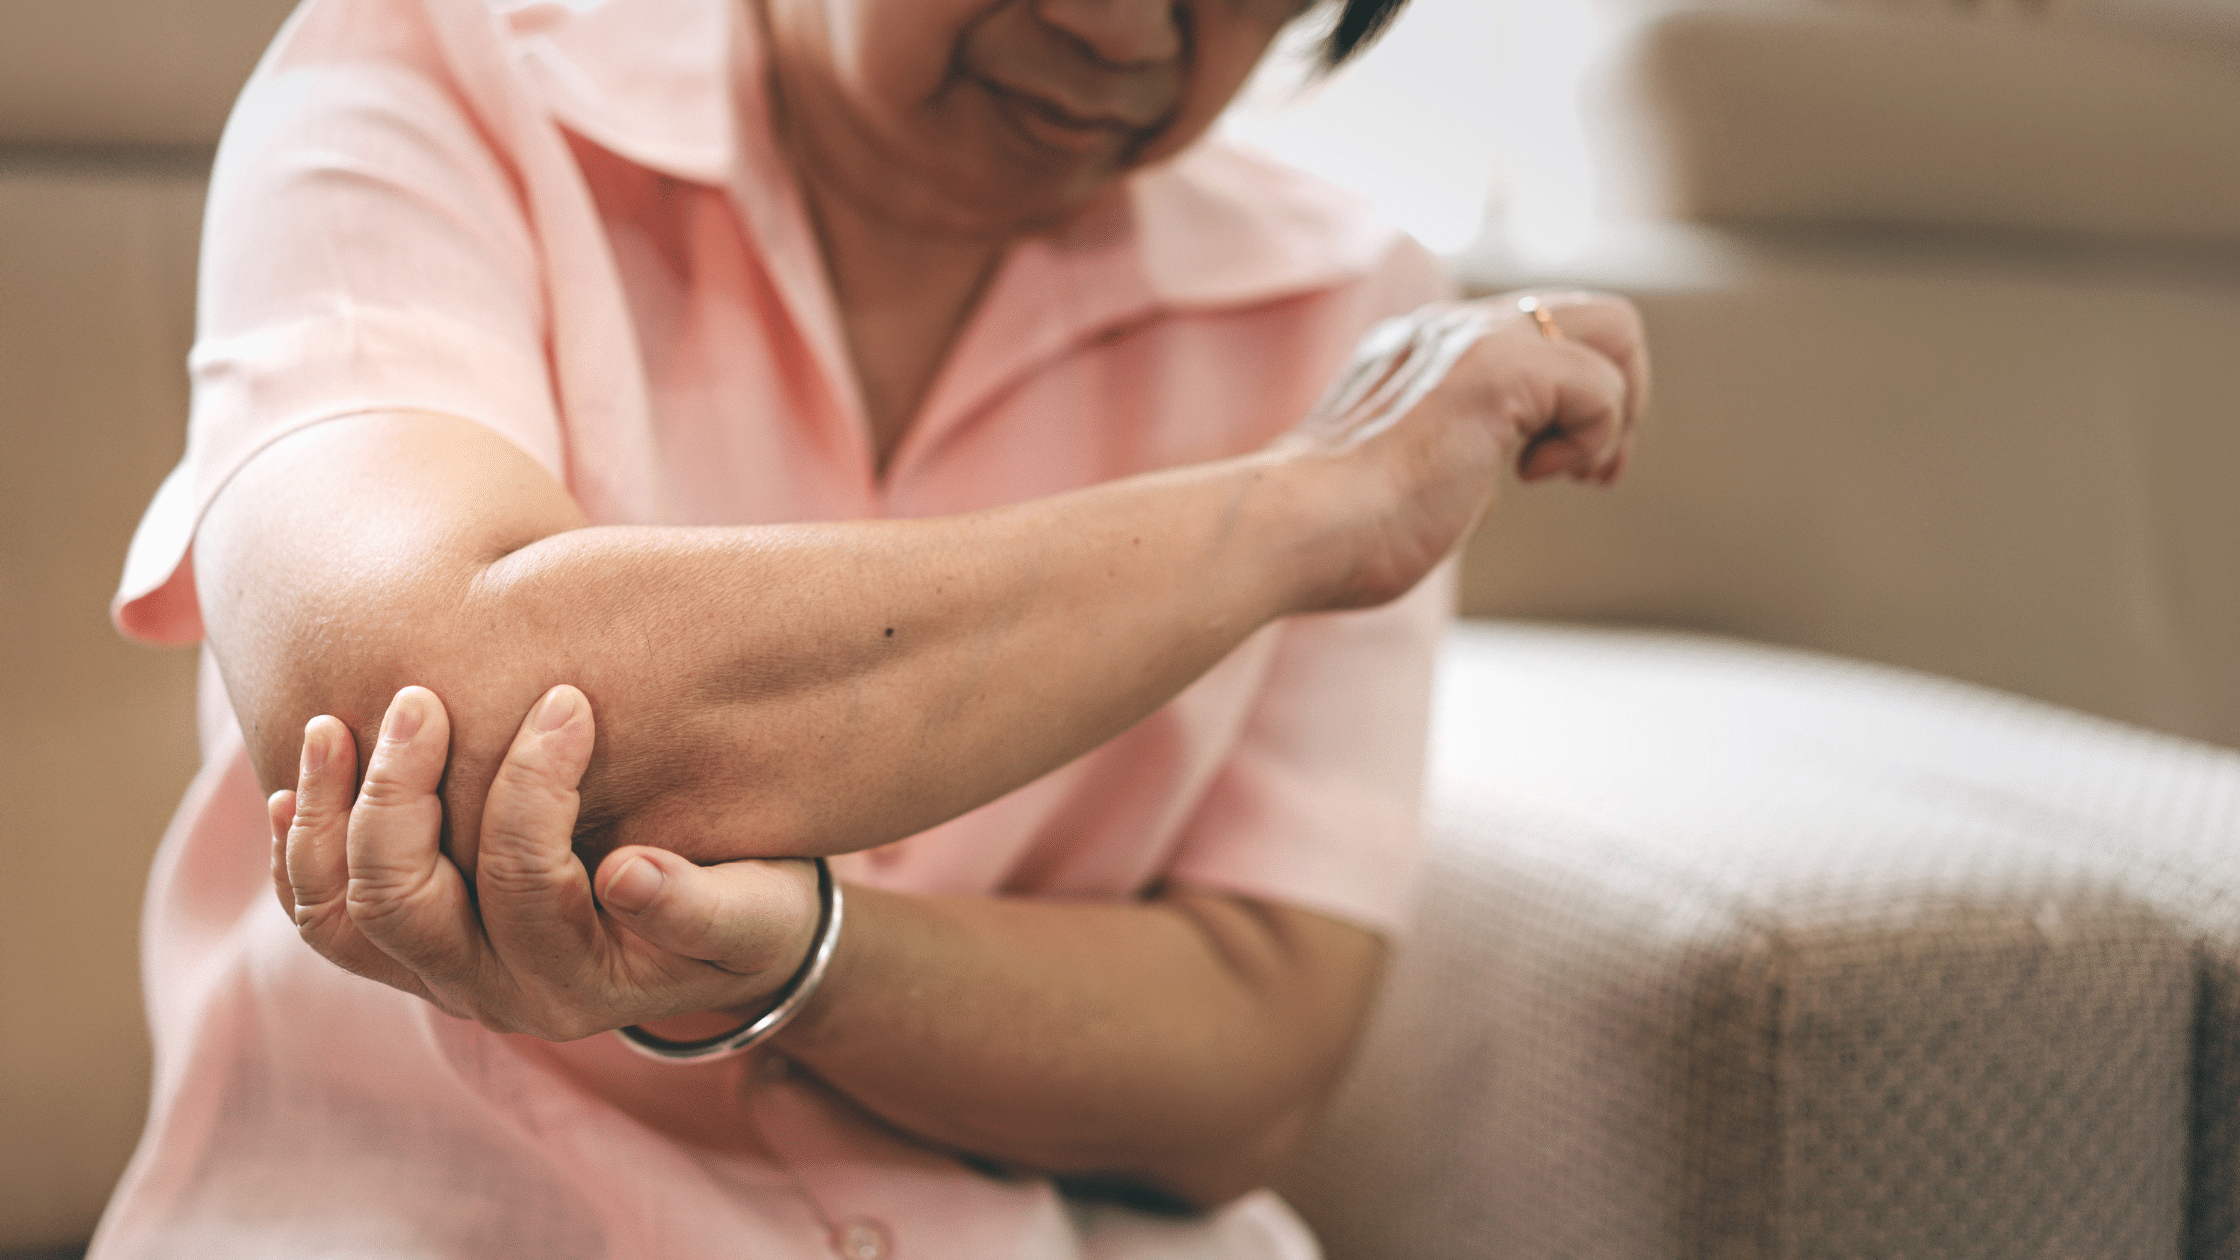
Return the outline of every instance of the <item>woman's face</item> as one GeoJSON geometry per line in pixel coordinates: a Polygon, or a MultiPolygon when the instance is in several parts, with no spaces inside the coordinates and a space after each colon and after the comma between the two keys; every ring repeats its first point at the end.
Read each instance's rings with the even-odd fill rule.
{"type": "Polygon", "coordinates": [[[1280,29],[1306,7],[1304,0],[762,0],[786,133],[815,178],[874,210],[967,231],[1015,230],[1059,220],[1121,172],[1173,153],[1203,133],[1243,82],[1280,29]]]}

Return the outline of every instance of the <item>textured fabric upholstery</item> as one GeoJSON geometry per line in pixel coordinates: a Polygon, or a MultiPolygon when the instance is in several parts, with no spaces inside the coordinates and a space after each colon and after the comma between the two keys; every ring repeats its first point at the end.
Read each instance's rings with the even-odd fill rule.
{"type": "Polygon", "coordinates": [[[2229,1091],[2229,1052],[2196,1057],[2197,1012],[2229,1001],[2230,889],[2240,854],[2240,756],[1920,675],[1721,640],[1510,625],[1459,629],[1442,664],[1434,737],[1434,867],[1370,1041],[1309,1163],[1288,1186],[1343,1260],[1372,1257],[2151,1257],[2224,1254],[2209,1235],[2230,1230],[2232,1141],[2220,1122],[2188,1138],[2194,1077],[2229,1091]]]}

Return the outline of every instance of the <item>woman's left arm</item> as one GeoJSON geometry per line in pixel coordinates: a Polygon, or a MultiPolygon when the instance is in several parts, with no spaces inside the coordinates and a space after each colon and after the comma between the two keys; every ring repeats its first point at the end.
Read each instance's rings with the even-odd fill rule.
{"type": "Polygon", "coordinates": [[[848,924],[826,985],[778,1039],[781,1048],[866,1109],[932,1143],[1038,1171],[1151,1190],[1196,1208],[1214,1205],[1266,1183],[1338,1078],[1372,996],[1385,948],[1368,929],[1299,909],[1209,890],[1176,887],[1144,902],[1108,904],[906,895],[850,888],[848,924]]]}
{"type": "MultiPolygon", "coordinates": [[[[1305,911],[1201,889],[1173,886],[1145,902],[1089,903],[914,896],[851,888],[843,935],[823,988],[779,1038],[780,1048],[876,1115],[934,1145],[1033,1170],[1143,1188],[1192,1206],[1209,1207],[1265,1182],[1336,1078],[1367,1007],[1384,950],[1373,932],[1305,911]]],[[[806,863],[749,861],[702,867],[659,848],[620,849],[601,864],[599,896],[570,848],[579,781],[593,745],[592,711],[574,687],[556,687],[530,711],[507,754],[484,811],[476,899],[439,844],[439,786],[449,743],[447,716],[433,693],[410,687],[393,702],[361,785],[347,727],[322,717],[307,730],[297,790],[273,795],[275,889],[307,939],[327,958],[497,1030],[559,1039],[724,1010],[749,1018],[802,963],[818,918],[806,863]]]]}

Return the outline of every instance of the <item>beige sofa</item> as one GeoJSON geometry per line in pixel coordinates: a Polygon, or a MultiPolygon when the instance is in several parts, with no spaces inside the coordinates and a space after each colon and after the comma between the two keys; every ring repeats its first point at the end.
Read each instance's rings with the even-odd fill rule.
{"type": "MultiPolygon", "coordinates": [[[[2240,1022],[2232,905],[2240,785],[2240,689],[2229,632],[2240,597],[2240,516],[2220,482],[2240,457],[2240,253],[2230,56],[2093,28],[1852,11],[1699,11],[1648,19],[1606,83],[1611,157],[1637,215],[1563,270],[1639,297],[1661,354],[1660,417],[1626,489],[1510,496],[1469,551],[1469,612],[1710,630],[1928,670],[2170,733],[2162,736],[1954,683],[1721,639],[1510,624],[1458,632],[1439,694],[1432,863],[1421,914],[1359,1068],[1288,1188],[1341,1256],[2235,1255],[2232,1031],[2240,1022]],[[2076,149],[2077,119],[2106,143],[2076,149]]],[[[0,894],[0,1254],[81,1243],[135,1137],[148,1067],[130,944],[145,861],[192,765],[191,657],[126,647],[101,616],[135,514],[178,451],[200,178],[227,99],[285,4],[27,0],[0,9],[0,389],[8,537],[0,808],[19,875],[0,894]]],[[[1490,249],[1460,261],[1488,289],[1543,277],[1490,249]]]]}

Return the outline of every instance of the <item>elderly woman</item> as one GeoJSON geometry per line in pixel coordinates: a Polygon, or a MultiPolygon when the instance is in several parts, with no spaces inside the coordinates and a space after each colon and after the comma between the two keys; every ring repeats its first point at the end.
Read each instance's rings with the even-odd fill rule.
{"type": "MultiPolygon", "coordinates": [[[[156,862],[145,929],[158,1059],[153,1118],[95,1245],[97,1257],[1312,1256],[1312,1239],[1263,1185],[1341,1069],[1408,892],[1429,657],[1448,595],[1434,570],[1482,509],[1500,469],[1607,482],[1622,467],[1646,367],[1632,311],[1591,294],[1447,307],[1433,261],[1335,191],[1200,138],[1300,3],[1294,0],[306,0],[259,67],[228,128],[210,195],[190,449],[137,537],[116,615],[138,637],[204,643],[205,763],[156,862]],[[1394,315],[1323,401],[1364,329],[1394,315]]],[[[1334,63],[1375,32],[1398,0],[1346,0],[1327,46],[1334,63]]]]}

